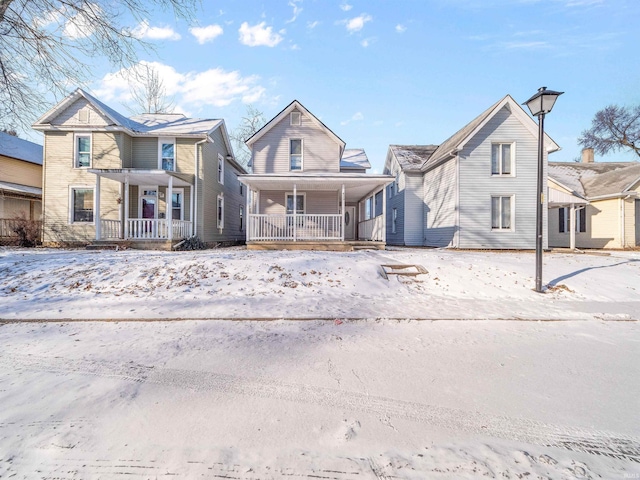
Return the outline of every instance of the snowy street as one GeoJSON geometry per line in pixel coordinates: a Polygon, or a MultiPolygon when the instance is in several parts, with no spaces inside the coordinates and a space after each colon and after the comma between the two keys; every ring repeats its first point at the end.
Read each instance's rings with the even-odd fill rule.
{"type": "Polygon", "coordinates": [[[236,248],[195,252],[89,252],[82,250],[0,249],[0,478],[146,478],[323,479],[598,478],[615,479],[640,478],[640,362],[636,356],[640,348],[640,252],[613,252],[609,255],[545,254],[544,281],[551,288],[543,295],[533,292],[533,254],[520,252],[468,252],[416,249],[345,253],[301,252],[251,252],[236,248]],[[419,264],[427,271],[416,276],[380,275],[381,264],[419,264]]]}

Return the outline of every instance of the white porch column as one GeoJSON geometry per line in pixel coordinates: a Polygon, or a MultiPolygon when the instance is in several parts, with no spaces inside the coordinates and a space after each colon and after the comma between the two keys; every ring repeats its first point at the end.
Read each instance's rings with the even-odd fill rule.
{"type": "Polygon", "coordinates": [[[124,194],[124,239],[128,239],[129,237],[129,197],[129,193],[130,187],[128,174],[126,177],[125,175],[124,194]]]}
{"type": "Polygon", "coordinates": [[[294,184],[293,189],[293,230],[294,242],[297,241],[297,188],[297,184],[294,184]]]}
{"type": "Polygon", "coordinates": [[[169,176],[169,178],[166,203],[165,202],[166,216],[165,214],[167,224],[168,232],[168,239],[171,241],[173,238],[173,224],[172,220],[173,206],[172,202],[173,190],[173,176],[169,176]]]}
{"type": "Polygon", "coordinates": [[[96,240],[101,240],[101,229],[100,206],[101,179],[100,175],[96,175],[95,201],[95,205],[96,211],[94,214],[95,232],[96,240]]]}
{"type": "Polygon", "coordinates": [[[385,185],[382,190],[383,194],[382,203],[382,215],[383,219],[382,234],[382,242],[383,240],[386,244],[386,219],[387,221],[386,212],[386,193],[387,189],[385,185]]]}
{"type": "Polygon", "coordinates": [[[251,207],[253,196],[253,191],[247,184],[245,187],[247,193],[246,194],[245,210],[246,214],[245,223],[245,242],[250,242],[250,229],[252,224],[251,217],[252,211],[251,207]]]}
{"type": "Polygon", "coordinates": [[[341,241],[343,241],[344,243],[345,237],[345,188],[344,184],[342,184],[341,193],[341,210],[342,214],[341,225],[341,241]]]}
{"type": "Polygon", "coordinates": [[[196,235],[196,220],[195,222],[196,217],[194,216],[194,212],[197,207],[194,203],[194,196],[195,198],[194,192],[195,182],[197,182],[197,178],[194,182],[194,186],[191,186],[190,191],[190,209],[191,231],[191,235],[194,236],[196,235]]]}
{"type": "Polygon", "coordinates": [[[570,207],[569,223],[570,233],[570,249],[575,251],[576,246],[575,242],[576,224],[576,211],[575,204],[571,204],[570,207]]]}

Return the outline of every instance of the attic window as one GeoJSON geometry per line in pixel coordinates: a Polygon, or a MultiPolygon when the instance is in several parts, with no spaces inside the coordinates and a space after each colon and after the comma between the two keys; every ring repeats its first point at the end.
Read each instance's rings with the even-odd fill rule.
{"type": "Polygon", "coordinates": [[[295,126],[300,126],[301,122],[301,116],[300,112],[294,111],[296,112],[291,112],[290,117],[290,125],[295,126]]]}
{"type": "Polygon", "coordinates": [[[85,123],[89,123],[89,109],[85,108],[84,108],[78,111],[78,118],[79,122],[85,123]]]}

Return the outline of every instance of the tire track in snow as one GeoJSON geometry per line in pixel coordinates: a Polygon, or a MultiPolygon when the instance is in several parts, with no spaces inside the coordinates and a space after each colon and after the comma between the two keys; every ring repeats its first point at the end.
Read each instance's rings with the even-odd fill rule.
{"type": "Polygon", "coordinates": [[[283,400],[332,408],[339,408],[391,418],[396,417],[457,431],[490,436],[548,447],[554,447],[640,463],[640,439],[610,432],[556,425],[526,419],[491,415],[365,394],[303,384],[292,384],[268,379],[243,377],[211,372],[162,368],[141,365],[133,363],[121,364],[113,362],[27,355],[11,355],[0,353],[0,364],[6,367],[64,374],[72,373],[115,378],[135,382],[142,382],[197,391],[211,391],[253,397],[283,400]]]}

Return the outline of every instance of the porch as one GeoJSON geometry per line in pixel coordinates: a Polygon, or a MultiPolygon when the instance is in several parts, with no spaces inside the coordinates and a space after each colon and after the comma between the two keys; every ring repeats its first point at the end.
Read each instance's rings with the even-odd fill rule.
{"type": "Polygon", "coordinates": [[[248,186],[246,242],[249,248],[282,248],[350,250],[364,243],[375,248],[384,248],[386,237],[385,219],[386,215],[386,186],[393,181],[393,177],[383,175],[341,174],[243,175],[239,180],[248,186]]]}
{"type": "Polygon", "coordinates": [[[178,241],[194,235],[193,213],[194,209],[194,176],[162,170],[120,169],[91,169],[90,172],[96,174],[95,205],[97,216],[95,223],[95,241],[112,241],[116,240],[150,242],[166,242],[170,245],[174,241],[178,241]],[[103,178],[120,183],[118,191],[111,188],[103,192],[102,183],[103,178]],[[107,218],[116,216],[119,218],[107,218]]]}

